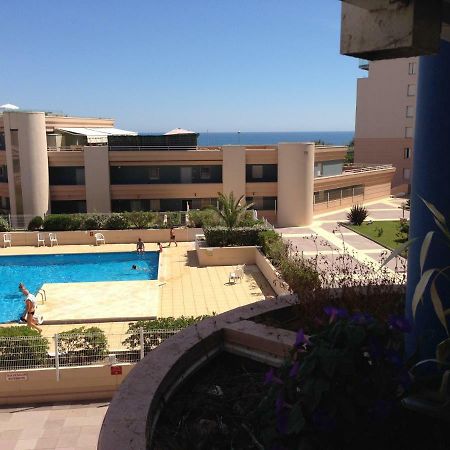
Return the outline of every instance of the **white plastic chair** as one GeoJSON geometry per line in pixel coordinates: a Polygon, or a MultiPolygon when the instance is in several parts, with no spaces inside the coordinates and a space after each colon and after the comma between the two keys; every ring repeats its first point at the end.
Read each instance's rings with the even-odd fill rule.
{"type": "Polygon", "coordinates": [[[44,246],[45,246],[45,235],[44,235],[40,233],[38,233],[37,236],[37,244],[38,248],[41,244],[44,246]]]}
{"type": "Polygon", "coordinates": [[[101,233],[95,233],[95,245],[98,245],[103,242],[103,244],[107,243],[105,241],[104,235],[101,233]]]}
{"type": "Polygon", "coordinates": [[[49,237],[50,245],[52,248],[54,244],[58,245],[58,241],[55,233],[49,233],[49,237]]]}
{"type": "Polygon", "coordinates": [[[235,284],[237,280],[242,281],[244,274],[243,268],[242,267],[238,267],[232,272],[230,272],[229,277],[229,284],[233,283],[234,284],[235,284]]]}
{"type": "Polygon", "coordinates": [[[5,249],[8,243],[10,248],[12,246],[11,235],[10,233],[4,233],[3,236],[4,247],[5,249]]]}

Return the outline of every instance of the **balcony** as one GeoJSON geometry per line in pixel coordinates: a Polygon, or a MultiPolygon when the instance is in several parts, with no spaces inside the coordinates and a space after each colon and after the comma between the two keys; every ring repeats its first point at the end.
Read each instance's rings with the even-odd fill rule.
{"type": "Polygon", "coordinates": [[[344,164],[343,169],[343,174],[360,173],[365,172],[369,172],[382,170],[393,169],[393,165],[391,164],[358,164],[353,163],[349,164],[344,164]]]}
{"type": "Polygon", "coordinates": [[[186,145],[166,145],[168,146],[160,145],[151,146],[127,145],[121,146],[109,146],[109,151],[188,151],[197,150],[197,146],[193,145],[194,146],[186,145]]]}

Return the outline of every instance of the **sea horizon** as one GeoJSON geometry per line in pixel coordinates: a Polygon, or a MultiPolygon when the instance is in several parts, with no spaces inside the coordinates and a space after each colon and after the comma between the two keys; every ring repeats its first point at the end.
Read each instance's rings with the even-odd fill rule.
{"type": "MultiPolygon", "coordinates": [[[[235,145],[243,144],[244,145],[252,145],[275,144],[282,142],[305,142],[322,141],[326,144],[333,145],[348,145],[352,140],[354,136],[354,131],[291,131],[283,132],[273,131],[259,132],[243,131],[237,132],[199,132],[198,145],[202,146],[235,145]]],[[[139,132],[139,134],[162,134],[164,133],[146,132],[139,132]]]]}

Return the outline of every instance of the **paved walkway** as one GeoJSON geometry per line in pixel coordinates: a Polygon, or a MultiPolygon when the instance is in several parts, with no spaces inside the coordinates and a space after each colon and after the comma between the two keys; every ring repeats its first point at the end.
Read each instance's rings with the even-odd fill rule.
{"type": "MultiPolygon", "coordinates": [[[[276,229],[282,234],[284,239],[290,242],[294,250],[302,253],[306,256],[315,256],[320,252],[320,256],[330,261],[335,260],[338,255],[345,251],[354,259],[369,266],[379,267],[381,259],[390,254],[390,250],[344,227],[339,226],[339,222],[347,222],[346,215],[349,208],[315,216],[314,223],[308,227],[294,227],[276,229]]],[[[403,211],[400,207],[404,200],[396,199],[387,199],[366,204],[369,214],[367,220],[395,220],[404,217],[409,219],[409,211],[403,211]]],[[[387,267],[394,273],[403,274],[406,268],[406,261],[400,257],[388,262],[387,267]]]]}
{"type": "Polygon", "coordinates": [[[76,404],[35,405],[16,407],[8,407],[0,408],[0,450],[25,450],[44,449],[73,450],[77,449],[90,450],[97,450],[97,442],[102,422],[110,402],[91,402],[76,404]]]}

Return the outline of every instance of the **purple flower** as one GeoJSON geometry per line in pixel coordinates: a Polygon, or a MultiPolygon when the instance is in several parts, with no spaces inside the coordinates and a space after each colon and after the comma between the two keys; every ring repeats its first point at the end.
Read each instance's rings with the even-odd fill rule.
{"type": "Polygon", "coordinates": [[[312,415],[312,421],[314,426],[319,430],[325,432],[330,432],[334,430],[336,426],[336,422],[335,418],[331,416],[328,412],[322,409],[317,409],[312,415]]]}
{"type": "Polygon", "coordinates": [[[276,398],[275,408],[276,414],[279,414],[283,409],[285,405],[283,393],[281,391],[276,398]]]}
{"type": "Polygon", "coordinates": [[[337,308],[332,306],[324,307],[324,311],[330,318],[329,322],[331,323],[337,318],[346,318],[348,317],[348,313],[346,309],[342,308],[337,308]]]}
{"type": "Polygon", "coordinates": [[[366,313],[357,312],[351,316],[351,321],[356,324],[361,325],[366,325],[373,321],[373,317],[370,314],[366,313]]]}
{"type": "Polygon", "coordinates": [[[411,325],[407,319],[402,316],[396,315],[391,315],[388,320],[388,323],[391,328],[394,329],[398,330],[404,333],[408,333],[411,332],[411,325]]]}
{"type": "Polygon", "coordinates": [[[296,361],[292,366],[289,373],[289,377],[294,378],[296,377],[299,371],[300,367],[300,362],[298,361],[296,361]]]}
{"type": "Polygon", "coordinates": [[[283,384],[282,380],[275,375],[275,370],[276,369],[272,368],[267,372],[266,372],[264,380],[264,384],[283,384]]]}
{"type": "Polygon", "coordinates": [[[303,329],[300,329],[297,333],[295,342],[294,346],[297,348],[298,348],[304,344],[310,345],[311,344],[309,336],[305,335],[303,329]]]}

